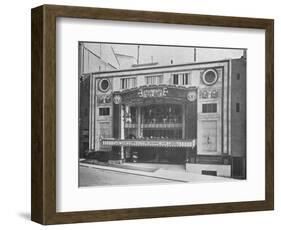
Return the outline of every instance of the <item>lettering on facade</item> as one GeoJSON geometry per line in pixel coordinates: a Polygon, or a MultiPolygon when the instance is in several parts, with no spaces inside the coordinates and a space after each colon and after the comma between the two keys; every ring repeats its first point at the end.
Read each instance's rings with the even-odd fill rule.
{"type": "Polygon", "coordinates": [[[183,102],[187,101],[189,102],[193,102],[197,100],[197,90],[184,87],[174,86],[168,86],[166,87],[141,87],[138,89],[126,90],[128,91],[121,92],[120,97],[122,98],[117,98],[113,97],[113,101],[116,105],[117,104],[116,102],[125,104],[144,103],[142,102],[151,103],[165,103],[165,101],[160,101],[168,98],[181,100],[183,102]],[[154,101],[149,101],[149,100],[153,100],[154,101]]]}
{"type": "Polygon", "coordinates": [[[168,89],[166,88],[156,88],[152,89],[140,89],[138,93],[138,96],[141,97],[145,98],[154,97],[163,97],[167,96],[168,92],[168,89]]]}

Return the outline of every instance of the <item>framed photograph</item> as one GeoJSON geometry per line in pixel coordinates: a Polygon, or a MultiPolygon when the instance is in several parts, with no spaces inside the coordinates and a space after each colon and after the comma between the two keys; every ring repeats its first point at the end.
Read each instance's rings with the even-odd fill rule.
{"type": "Polygon", "coordinates": [[[268,210],[273,210],[274,204],[274,21],[270,19],[247,18],[109,9],[50,5],[45,5],[32,9],[32,190],[31,220],[43,224],[55,224],[208,214],[268,210]]]}

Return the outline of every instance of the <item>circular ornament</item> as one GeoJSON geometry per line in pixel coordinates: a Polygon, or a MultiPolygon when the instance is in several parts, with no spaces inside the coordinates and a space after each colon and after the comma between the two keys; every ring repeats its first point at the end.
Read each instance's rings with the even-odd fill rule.
{"type": "Polygon", "coordinates": [[[218,79],[218,75],[216,71],[213,69],[209,69],[205,71],[202,76],[202,80],[204,84],[209,86],[212,85],[216,83],[218,79]]]}
{"type": "Polygon", "coordinates": [[[196,91],[190,91],[187,93],[187,97],[188,101],[192,102],[196,100],[197,96],[197,95],[196,91]]]}
{"type": "Polygon", "coordinates": [[[110,81],[107,79],[101,79],[99,82],[98,87],[101,92],[107,92],[109,90],[110,86],[110,81]]]}

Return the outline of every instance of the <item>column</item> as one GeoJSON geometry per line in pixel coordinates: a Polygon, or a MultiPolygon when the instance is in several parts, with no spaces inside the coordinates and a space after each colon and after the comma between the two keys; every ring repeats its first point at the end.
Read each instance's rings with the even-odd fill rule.
{"type": "MultiPolygon", "coordinates": [[[[123,140],[125,139],[125,129],[124,131],[125,125],[125,111],[124,113],[125,106],[123,105],[121,105],[120,116],[121,121],[120,124],[121,132],[120,139],[123,140]]],[[[121,160],[124,160],[124,146],[121,146],[121,160]]]]}
{"type": "Polygon", "coordinates": [[[185,132],[186,128],[185,126],[187,125],[185,121],[186,119],[186,107],[184,102],[182,105],[182,139],[185,139],[186,134],[185,132]]]}
{"type": "Polygon", "coordinates": [[[136,110],[137,114],[137,138],[140,138],[142,136],[141,131],[141,107],[139,106],[137,106],[137,112],[136,110]]]}

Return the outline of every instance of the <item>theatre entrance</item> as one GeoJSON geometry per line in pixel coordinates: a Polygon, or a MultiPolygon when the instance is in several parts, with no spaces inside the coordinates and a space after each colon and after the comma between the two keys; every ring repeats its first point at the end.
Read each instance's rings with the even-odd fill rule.
{"type": "Polygon", "coordinates": [[[101,142],[103,145],[112,146],[113,151],[119,151],[125,160],[139,162],[168,163],[184,164],[191,154],[196,154],[197,124],[197,89],[165,85],[160,86],[146,86],[120,92],[116,92],[113,96],[114,100],[113,107],[113,139],[102,139],[101,142]]]}
{"type": "Polygon", "coordinates": [[[187,139],[186,136],[186,105],[182,103],[174,104],[169,104],[153,104],[138,106],[125,106],[125,112],[124,135],[126,140],[130,139],[135,140],[143,140],[146,145],[142,146],[126,147],[124,149],[127,161],[159,163],[168,163],[181,164],[185,163],[190,151],[190,148],[177,146],[177,144],[187,139]],[[162,144],[169,141],[170,145],[163,147],[162,144]],[[155,146],[155,142],[159,141],[159,146],[155,146]],[[153,146],[149,145],[153,142],[153,146]]]}

